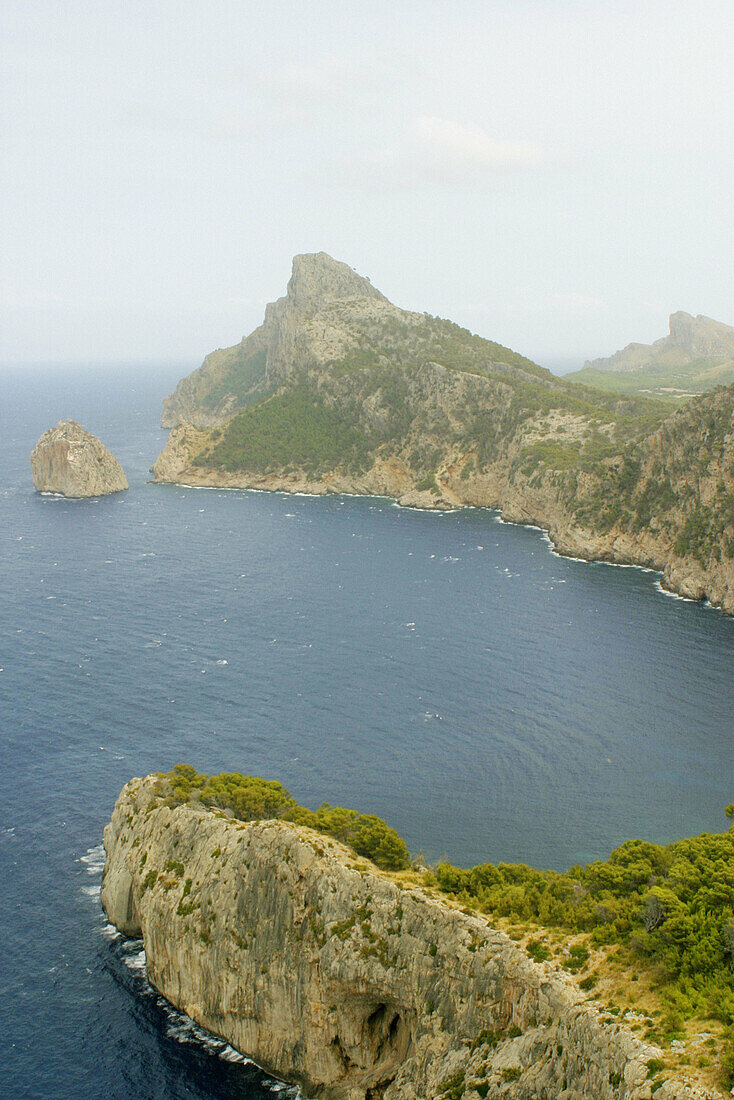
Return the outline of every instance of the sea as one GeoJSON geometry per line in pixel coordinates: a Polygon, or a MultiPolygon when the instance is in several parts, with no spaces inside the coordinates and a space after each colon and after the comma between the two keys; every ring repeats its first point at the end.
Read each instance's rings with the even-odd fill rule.
{"type": "Polygon", "coordinates": [[[466,866],[489,859],[557,868],[605,857],[627,837],[659,842],[727,826],[723,807],[734,800],[734,620],[708,606],[664,594],[657,573],[559,558],[541,531],[503,523],[491,509],[432,513],[404,509],[383,498],[314,497],[154,485],[148,468],[166,441],[159,424],[161,400],[192,364],[4,368],[0,373],[0,1091],[3,1096],[84,1100],[296,1097],[298,1091],[266,1076],[241,1052],[191,1024],[147,984],[143,943],[123,939],[108,923],[100,905],[103,828],[125,781],[185,760],[204,772],[237,771],[281,780],[301,803],[314,807],[325,801],[379,814],[400,831],[413,853],[466,866]],[[41,432],[63,417],[73,417],[110,447],[126,469],[130,491],[101,499],[71,501],[34,492],[28,457],[41,432]]]}

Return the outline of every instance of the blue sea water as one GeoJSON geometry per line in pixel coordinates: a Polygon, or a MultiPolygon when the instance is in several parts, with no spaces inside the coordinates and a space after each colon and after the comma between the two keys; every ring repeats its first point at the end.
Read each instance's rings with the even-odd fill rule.
{"type": "Polygon", "coordinates": [[[382,499],[301,497],[151,485],[147,469],[166,439],[158,424],[161,399],[187,367],[135,369],[0,371],[0,943],[0,1050],[3,1096],[69,1098],[263,1098],[277,1087],[225,1045],[196,1030],[146,986],[140,945],[114,936],[99,907],[102,829],[125,780],[185,760],[206,771],[239,770],[282,780],[301,802],[315,806],[324,799],[378,813],[400,829],[412,851],[461,863],[503,859],[559,868],[605,855],[627,836],[659,841],[724,827],[723,807],[734,799],[734,621],[712,609],[662,595],[655,574],[557,558],[538,531],[501,524],[494,513],[477,509],[440,515],[403,510],[382,499]],[[99,500],[67,501],[34,493],[27,456],[42,430],[69,415],[102,438],[125,466],[131,491],[99,500]]]}

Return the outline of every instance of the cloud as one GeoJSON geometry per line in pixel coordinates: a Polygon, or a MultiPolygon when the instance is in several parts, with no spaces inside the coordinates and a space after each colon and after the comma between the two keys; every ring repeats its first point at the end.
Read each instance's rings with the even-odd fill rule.
{"type": "Polygon", "coordinates": [[[537,165],[541,159],[539,151],[530,145],[495,140],[479,126],[467,125],[435,116],[422,116],[417,121],[415,140],[416,147],[427,157],[435,157],[436,161],[490,169],[495,171],[537,165]]]}
{"type": "Polygon", "coordinates": [[[480,126],[461,123],[436,116],[418,116],[401,142],[387,148],[366,150],[356,156],[340,158],[335,165],[340,175],[354,182],[378,183],[397,186],[442,185],[456,185],[478,183],[503,173],[538,168],[544,160],[540,150],[529,144],[501,140],[492,136],[480,126]]]}

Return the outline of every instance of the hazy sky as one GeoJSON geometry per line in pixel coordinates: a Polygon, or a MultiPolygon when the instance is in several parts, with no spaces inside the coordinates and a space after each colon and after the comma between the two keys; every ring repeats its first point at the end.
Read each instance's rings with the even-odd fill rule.
{"type": "Polygon", "coordinates": [[[398,305],[444,315],[550,365],[608,354],[631,340],[651,341],[667,331],[667,313],[681,309],[734,323],[734,3],[730,0],[586,0],[372,1],[184,0],[4,0],[0,22],[0,362],[201,358],[209,349],[234,343],[261,321],[264,304],[284,292],[293,253],[324,250],[354,266],[398,305]]]}

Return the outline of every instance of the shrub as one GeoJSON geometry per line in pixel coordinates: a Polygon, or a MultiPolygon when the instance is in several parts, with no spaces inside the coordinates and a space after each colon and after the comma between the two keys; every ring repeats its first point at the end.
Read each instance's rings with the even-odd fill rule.
{"type": "MultiPolygon", "coordinates": [[[[402,870],[409,866],[410,858],[406,843],[395,830],[379,817],[324,803],[315,811],[299,805],[280,782],[236,773],[223,773],[213,776],[199,773],[191,765],[177,764],[163,779],[170,783],[169,804],[178,805],[194,800],[206,806],[228,810],[237,818],[244,821],[276,818],[307,826],[341,841],[385,870],[402,870]]],[[[169,869],[183,875],[183,865],[172,861],[169,869]]],[[[221,855],[221,848],[212,851],[213,859],[221,855]]]]}

